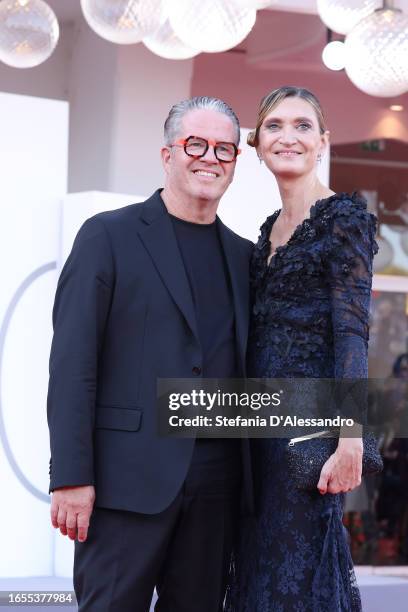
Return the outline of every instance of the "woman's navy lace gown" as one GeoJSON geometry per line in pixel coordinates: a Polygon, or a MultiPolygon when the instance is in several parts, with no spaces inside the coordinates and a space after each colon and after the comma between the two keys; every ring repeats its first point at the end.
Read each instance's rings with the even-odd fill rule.
{"type": "MultiPolygon", "coordinates": [[[[373,256],[377,248],[375,241],[376,218],[367,212],[365,201],[355,195],[337,194],[314,204],[310,212],[310,217],[298,226],[287,244],[278,248],[268,264],[270,249],[269,235],[280,211],[273,213],[261,227],[261,235],[253,253],[252,269],[253,304],[249,354],[249,375],[253,377],[283,378],[287,377],[336,378],[367,378],[367,355],[368,325],[373,256]]],[[[357,612],[361,610],[360,598],[348,545],[347,534],[342,524],[342,511],[344,496],[301,491],[295,488],[288,477],[284,456],[285,439],[258,439],[253,441],[256,479],[260,484],[257,494],[257,516],[242,527],[232,581],[226,600],[226,611],[232,612],[357,612]]]]}

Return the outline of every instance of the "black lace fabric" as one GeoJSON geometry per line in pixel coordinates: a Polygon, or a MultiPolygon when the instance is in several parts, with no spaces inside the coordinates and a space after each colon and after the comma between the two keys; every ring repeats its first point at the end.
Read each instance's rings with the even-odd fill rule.
{"type": "MultiPolygon", "coordinates": [[[[372,259],[378,249],[375,240],[376,218],[367,212],[365,201],[356,194],[340,193],[319,201],[311,208],[310,217],[297,227],[290,239],[284,246],[278,247],[268,263],[271,247],[269,238],[272,227],[281,211],[276,211],[262,224],[260,237],[254,249],[251,270],[252,314],[249,348],[249,376],[257,378],[367,378],[368,319],[372,276],[372,259]]],[[[257,485],[257,514],[241,525],[239,544],[236,549],[225,606],[226,612],[361,612],[361,603],[348,544],[347,533],[342,523],[344,496],[302,491],[295,488],[288,477],[284,451],[287,441],[282,439],[253,439],[254,468],[257,485]]]]}

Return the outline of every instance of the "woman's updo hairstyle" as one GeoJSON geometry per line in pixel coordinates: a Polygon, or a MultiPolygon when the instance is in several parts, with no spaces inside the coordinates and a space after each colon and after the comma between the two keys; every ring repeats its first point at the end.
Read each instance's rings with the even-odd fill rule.
{"type": "Polygon", "coordinates": [[[272,91],[264,97],[261,101],[258,113],[256,128],[247,134],[247,144],[253,147],[257,147],[259,143],[259,130],[265,119],[272,109],[285,99],[291,97],[298,97],[305,100],[312,105],[316,114],[318,121],[320,133],[324,134],[327,129],[323,112],[320,102],[314,94],[307,89],[293,86],[283,86],[272,91]]]}

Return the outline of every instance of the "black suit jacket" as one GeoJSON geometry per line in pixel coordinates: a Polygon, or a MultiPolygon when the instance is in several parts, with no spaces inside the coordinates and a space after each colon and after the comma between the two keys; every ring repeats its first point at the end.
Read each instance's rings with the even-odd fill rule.
{"type": "MultiPolygon", "coordinates": [[[[153,514],[164,510],[175,498],[186,476],[195,440],[157,437],[156,378],[193,378],[201,367],[202,357],[191,293],[171,221],[158,190],[145,202],[98,214],[86,221],[80,230],[59,279],[53,313],[54,334],[50,359],[50,377],[48,397],[48,418],[51,445],[50,490],[65,486],[95,484],[96,504],[105,507],[153,514]]],[[[252,244],[235,234],[220,222],[220,235],[231,279],[235,311],[237,344],[241,371],[244,376],[249,312],[249,261],[252,244]]],[[[243,442],[244,485],[246,506],[253,505],[248,445],[243,442]]]]}

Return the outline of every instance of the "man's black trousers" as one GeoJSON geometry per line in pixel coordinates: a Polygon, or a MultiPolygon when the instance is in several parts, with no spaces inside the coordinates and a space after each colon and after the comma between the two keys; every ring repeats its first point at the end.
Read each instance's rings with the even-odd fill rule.
{"type": "Polygon", "coordinates": [[[218,612],[222,610],[229,569],[231,553],[239,516],[241,469],[241,460],[238,440],[197,440],[190,468],[181,490],[170,506],[159,514],[151,515],[100,508],[93,509],[87,541],[75,544],[74,585],[80,612],[148,612],[155,586],[158,594],[155,612],[218,612]]]}

